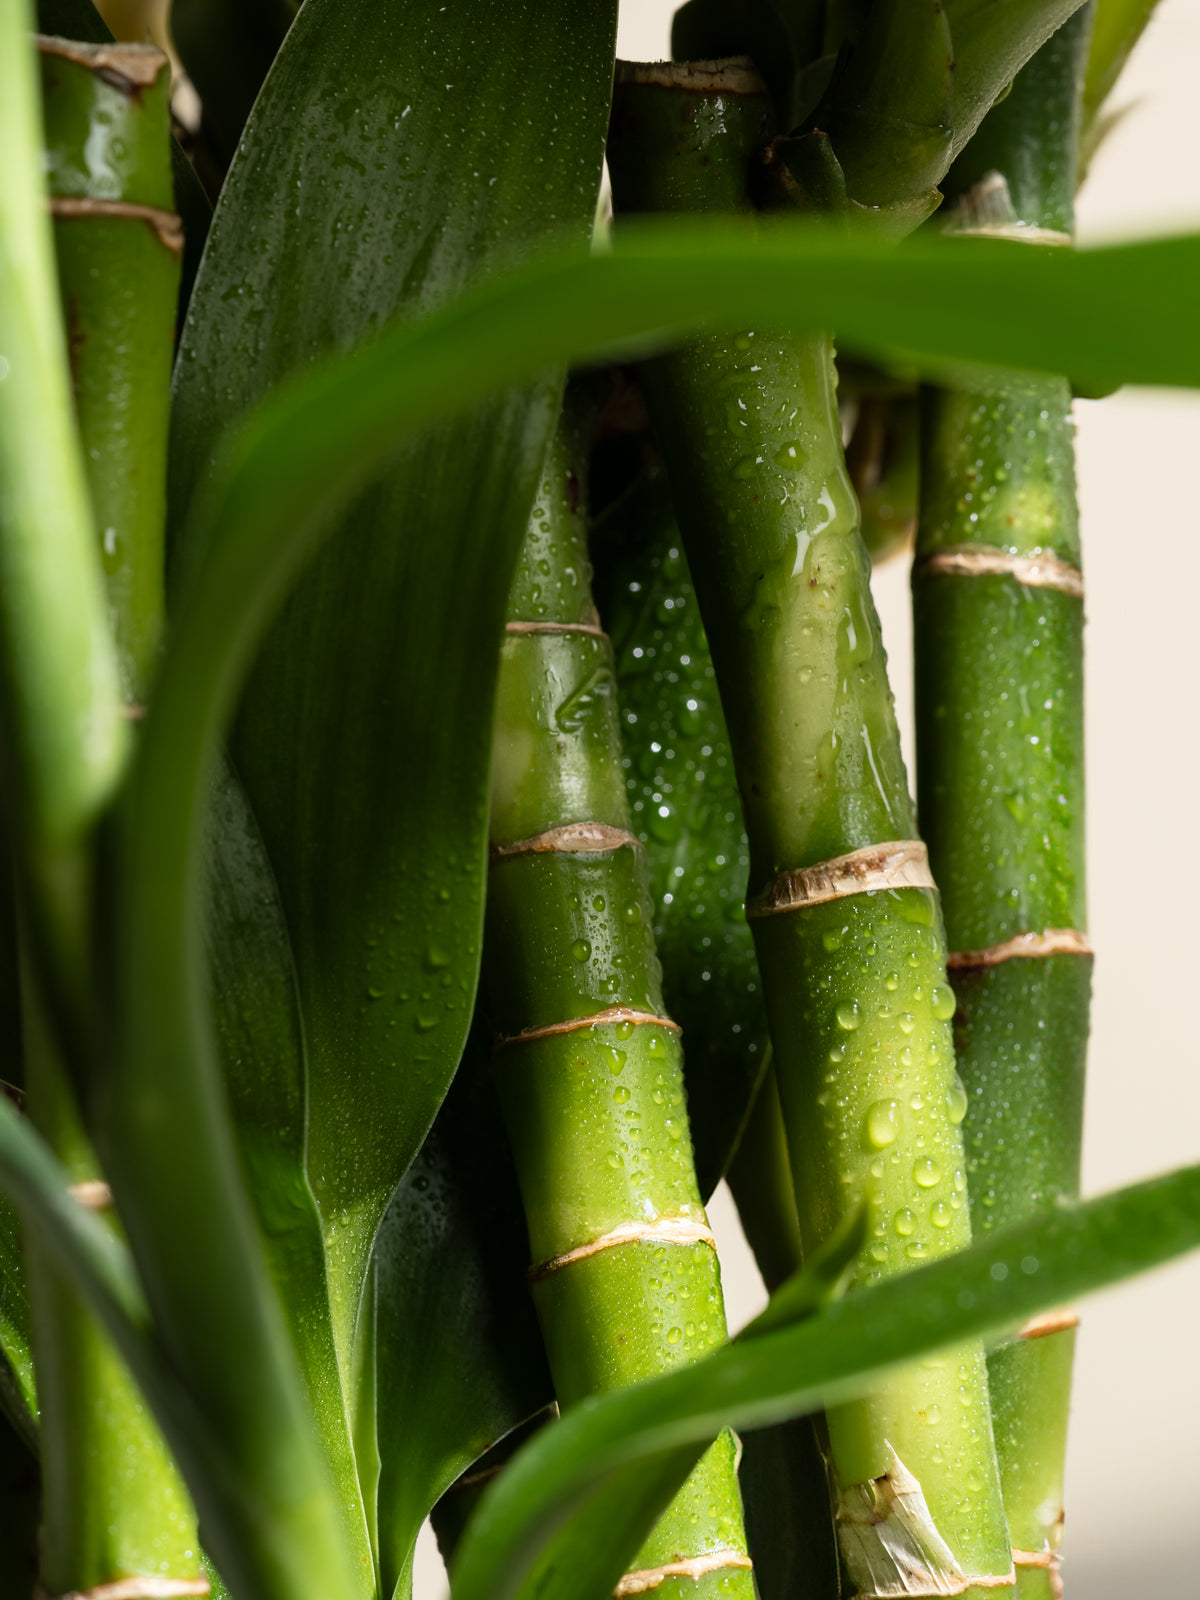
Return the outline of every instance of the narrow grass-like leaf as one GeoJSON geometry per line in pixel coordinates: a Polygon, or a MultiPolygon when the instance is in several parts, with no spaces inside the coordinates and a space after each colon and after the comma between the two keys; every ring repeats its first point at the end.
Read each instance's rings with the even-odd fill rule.
{"type": "MultiPolygon", "coordinates": [[[[526,1446],[485,1498],[465,1538],[453,1576],[452,1600],[508,1600],[537,1592],[529,1580],[546,1546],[565,1548],[561,1531],[568,1518],[588,1515],[589,1500],[631,1462],[711,1439],[724,1426],[755,1428],[859,1395],[886,1370],[965,1339],[1005,1334],[1033,1314],[1130,1276],[1200,1245],[1200,1167],[1192,1167],[1061,1210],[1051,1217],[1022,1225],[941,1262],[848,1296],[805,1322],[728,1347],[695,1366],[627,1391],[586,1402],[526,1446]]],[[[614,1518],[609,1525],[614,1561],[636,1548],[637,1528],[619,1528],[614,1518]]]]}
{"type": "MultiPolygon", "coordinates": [[[[169,1275],[182,1254],[200,1288],[180,1294],[164,1321],[217,1394],[227,1387],[233,1425],[264,1407],[260,1363],[277,1379],[291,1364],[266,1328],[253,1228],[219,1098],[196,989],[195,878],[211,756],[253,648],[283,593],[328,521],[404,436],[565,355],[594,353],[697,325],[838,324],[865,349],[917,352],[927,360],[969,359],[1145,382],[1200,382],[1200,307],[1189,290],[1200,263],[1197,237],[1073,255],[993,244],[922,241],[894,254],[793,226],[764,238],[696,226],[648,230],[601,259],[569,252],[485,287],[417,325],[406,326],[286,387],[243,427],[197,506],[195,536],[206,548],[187,583],[153,709],[147,721],[125,811],[122,925],[127,1031],[120,1064],[124,1104],[138,1106],[141,1124],[109,1117],[109,1168],[119,1185],[122,1168],[147,1217],[138,1260],[170,1252],[158,1269],[169,1275]],[[208,1282],[231,1281],[230,1262],[245,1256],[242,1287],[221,1306],[228,1336],[262,1352],[243,1369],[258,1376],[235,1388],[201,1331],[215,1312],[205,1300],[208,1282]]],[[[273,1438],[289,1463],[296,1416],[283,1401],[273,1438]]]]}

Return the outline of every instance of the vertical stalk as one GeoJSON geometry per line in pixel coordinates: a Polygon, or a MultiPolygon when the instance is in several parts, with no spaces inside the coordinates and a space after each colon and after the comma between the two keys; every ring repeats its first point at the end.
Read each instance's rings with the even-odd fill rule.
{"type": "MultiPolygon", "coordinates": [[[[956,1043],[969,1101],[964,1133],[974,1229],[1003,1228],[1077,1195],[1091,971],[1084,883],[1083,604],[1070,390],[1065,379],[1029,378],[924,392],[921,516],[913,578],[920,815],[944,905],[957,1005],[956,1043]]],[[[1070,243],[1081,83],[1090,18],[1073,18],[1030,62],[948,176],[952,227],[1043,243],[1070,243]]],[[[1064,1313],[990,1356],[989,1368],[996,1439],[1020,1593],[1027,1600],[1056,1595],[1074,1317],[1064,1313]]]]}
{"type": "MultiPolygon", "coordinates": [[[[870,1208],[870,1236],[857,1264],[855,1284],[870,1284],[962,1247],[970,1237],[960,1122],[966,1099],[955,1073],[940,910],[909,798],[855,501],[841,449],[831,339],[747,332],[695,341],[647,368],[647,397],[663,443],[734,750],[750,848],[750,917],[760,964],[804,1244],[812,1249],[861,1204],[870,1208]]],[[[1013,1580],[991,1430],[983,1352],[971,1343],[899,1373],[861,1400],[828,1413],[843,1565],[855,1594],[986,1593],[1013,1580]]],[[[625,67],[620,71],[609,158],[618,210],[744,209],[749,158],[762,139],[763,93],[740,64],[694,64],[676,69],[625,67]]]]}
{"type": "Polygon", "coordinates": [[[0,189],[0,479],[0,680],[3,692],[9,820],[14,830],[46,852],[67,850],[113,790],[126,748],[115,661],[105,622],[98,558],[94,552],[86,487],[72,413],[56,291],[50,226],[45,207],[37,86],[26,6],[9,2],[0,11],[0,146],[5,152],[5,180],[0,189]]]}
{"type": "Polygon", "coordinates": [[[130,712],[146,693],[162,628],[166,449],[173,334],[184,235],[174,208],[170,161],[169,65],[164,54],[145,45],[94,46],[43,37],[39,42],[46,130],[47,176],[73,392],[96,530],[99,536],[124,699],[130,712]]]}
{"type": "MultiPolygon", "coordinates": [[[[599,628],[591,596],[576,453],[567,427],[552,446],[510,601],[498,692],[485,975],[498,1035],[495,1076],[513,1149],[530,1233],[532,1287],[560,1405],[652,1376],[707,1353],[726,1338],[719,1268],[696,1182],[688,1134],[678,1028],[664,1013],[642,848],[632,833],[620,752],[611,645],[599,628]]],[[[647,1539],[617,1594],[653,1587],[664,1596],[754,1595],[742,1524],[731,1434],[712,1445],[647,1539]]]]}
{"type": "MultiPolygon", "coordinates": [[[[40,39],[49,187],[76,411],[108,585],[110,616],[127,712],[136,713],[150,677],[164,607],[162,549],[167,402],[181,234],[171,206],[167,59],[148,46],[97,47],[40,39]]],[[[135,1579],[153,1594],[208,1594],[200,1566],[194,1513],[164,1442],[123,1362],[74,1289],[62,1279],[33,1232],[27,1241],[44,1493],[39,1575],[46,1594],[57,1595],[135,1579]]],[[[29,1113],[70,1174],[80,1202],[106,1211],[112,1202],[83,1127],[39,991],[35,960],[26,957],[22,1001],[29,1113]]]]}

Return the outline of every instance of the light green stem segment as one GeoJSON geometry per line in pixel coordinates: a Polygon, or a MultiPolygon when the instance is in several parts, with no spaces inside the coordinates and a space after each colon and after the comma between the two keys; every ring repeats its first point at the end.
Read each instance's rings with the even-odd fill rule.
{"type": "MultiPolygon", "coordinates": [[[[571,428],[566,425],[551,449],[512,597],[498,693],[485,975],[499,1041],[495,1073],[530,1228],[533,1292],[561,1405],[662,1373],[711,1351],[727,1337],[719,1270],[698,1192],[689,1138],[678,1033],[664,1016],[643,853],[632,837],[620,750],[611,645],[595,628],[571,428]],[[545,836],[579,824],[611,831],[598,838],[545,836]]],[[[672,1575],[655,1588],[667,1600],[753,1595],[730,1434],[713,1444],[633,1560],[634,1572],[713,1555],[722,1563],[699,1578],[672,1575]]]]}
{"type": "MultiPolygon", "coordinates": [[[[943,900],[951,948],[964,954],[951,972],[957,996],[956,1041],[970,1105],[964,1128],[973,1223],[977,1232],[1010,1226],[1077,1194],[1092,961],[1081,938],[1086,922],[1084,865],[1083,610],[1070,391],[1064,379],[1019,377],[957,389],[927,389],[923,396],[921,507],[914,581],[920,815],[943,900]],[[1051,935],[1043,950],[1024,953],[1029,935],[1051,935]],[[1008,950],[1010,959],[990,961],[969,953],[1008,950]],[[1067,934],[1081,947],[1062,949],[1067,934]]],[[[1030,62],[948,176],[952,226],[1052,230],[1066,240],[1073,225],[1079,102],[1091,18],[1086,9],[1070,21],[1030,62]]],[[[1011,1536],[1015,1550],[1046,1558],[1056,1554],[1062,1537],[1063,1472],[1074,1330],[1070,1328],[1001,1348],[989,1360],[994,1425],[1011,1536]]],[[[1050,1567],[1021,1564],[1017,1568],[1021,1600],[1051,1600],[1056,1578],[1050,1567]]]]}
{"type": "MultiPolygon", "coordinates": [[[[145,694],[163,615],[163,526],[167,400],[179,266],[178,241],[164,243],[160,230],[172,222],[167,58],[144,46],[98,47],[40,39],[48,175],[76,415],[108,583],[109,610],[126,700],[145,694]]],[[[195,1514],[160,1432],[117,1352],[80,1299],[47,1258],[35,1233],[27,1249],[38,1394],[44,1510],[40,1547],[41,1585],[53,1595],[136,1578],[196,1581],[201,1573],[195,1514]]],[[[76,1182],[103,1189],[100,1171],[50,1033],[32,970],[23,985],[23,1025],[30,1115],[76,1182]]]]}
{"type": "MultiPolygon", "coordinates": [[[[195,1513],[160,1431],[121,1357],[78,1294],[51,1263],[35,1230],[25,1238],[39,1402],[39,1447],[42,1475],[42,1522],[40,1538],[40,1582],[47,1595],[62,1595],[140,1577],[198,1581],[201,1570],[195,1513]]],[[[30,1115],[76,1183],[97,1186],[99,1171],[32,982],[23,985],[23,1016],[30,1115]]]]}
{"type": "Polygon", "coordinates": [[[93,46],[43,38],[39,42],[45,122],[46,166],[76,415],[85,444],[85,466],[108,589],[110,614],[125,698],[139,700],[146,692],[162,627],[167,418],[182,234],[174,209],[170,162],[169,64],[163,53],[147,45],[93,46]]]}
{"type": "MultiPolygon", "coordinates": [[[[748,333],[694,342],[646,369],[647,394],[664,449],[729,726],[750,844],[750,889],[760,894],[779,874],[916,834],[865,555],[841,447],[830,339],[748,333]]],[[[912,887],[844,897],[778,914],[752,916],[805,1247],[819,1245],[860,1204],[869,1207],[869,1240],[856,1267],[855,1283],[869,1283],[960,1248],[971,1238],[960,1127],[965,1100],[955,1076],[943,932],[935,893],[912,887]]],[[[852,1593],[895,1594],[905,1566],[916,1576],[911,1592],[974,1592],[1011,1572],[981,1347],[973,1343],[901,1372],[864,1399],[829,1413],[830,1444],[839,1487],[839,1539],[852,1593]]],[[[619,211],[703,207],[708,171],[736,151],[740,123],[744,166],[760,120],[749,96],[728,95],[723,118],[692,113],[695,88],[650,81],[634,68],[619,85],[610,166],[619,211]],[[720,140],[683,142],[678,131],[721,121],[720,140]]],[[[713,185],[717,204],[735,187],[724,175],[713,185]]]]}
{"type": "Polygon", "coordinates": [[[0,189],[0,689],[3,695],[9,790],[18,826],[48,848],[62,848],[99,809],[117,781],[126,746],[115,655],[106,620],[100,560],[94,544],[86,484],[71,411],[66,352],[57,302],[51,231],[42,179],[42,144],[31,17],[21,0],[0,7],[0,147],[5,153],[5,179],[0,189]]]}

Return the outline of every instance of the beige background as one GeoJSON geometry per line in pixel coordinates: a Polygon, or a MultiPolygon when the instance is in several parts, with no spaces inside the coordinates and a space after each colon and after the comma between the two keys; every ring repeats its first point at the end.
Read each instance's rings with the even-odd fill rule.
{"type": "MultiPolygon", "coordinates": [[[[1200,1015],[1195,908],[1200,906],[1200,849],[1190,842],[1196,819],[1192,783],[1200,783],[1194,691],[1198,676],[1200,565],[1200,395],[1124,391],[1103,402],[1080,402],[1078,448],[1088,589],[1089,844],[1091,927],[1097,958],[1084,1163],[1085,1192],[1094,1192],[1200,1158],[1200,1087],[1196,1019],[1200,1015]]],[[[1200,1255],[1086,1303],[1080,1340],[1067,1491],[1066,1585],[1071,1600],[1128,1600],[1189,1593],[1185,1547],[1194,1514],[1193,1441],[1200,1437],[1200,1364],[1196,1360],[1200,1297],[1200,1255]]],[[[1200,225],[1200,0],[1164,0],[1124,77],[1116,101],[1133,107],[1097,158],[1080,203],[1079,230],[1084,243],[1200,225]]],[[[910,642],[907,571],[899,561],[877,574],[876,589],[901,719],[911,749],[910,642]]],[[[762,1287],[723,1188],[711,1208],[724,1264],[731,1327],[740,1326],[764,1301],[762,1287]]],[[[618,50],[629,59],[665,56],[673,0],[624,0],[618,50]]],[[[419,1549],[416,1600],[434,1600],[445,1592],[445,1576],[427,1529],[419,1549]]]]}

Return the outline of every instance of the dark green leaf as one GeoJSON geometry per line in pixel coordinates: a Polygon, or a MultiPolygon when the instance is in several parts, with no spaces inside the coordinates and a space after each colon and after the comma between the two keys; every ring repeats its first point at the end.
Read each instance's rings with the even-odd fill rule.
{"type": "MultiPolygon", "coordinates": [[[[1200,1166],[1057,1211],[926,1268],[848,1296],[797,1325],[728,1347],[690,1368],[626,1391],[585,1402],[526,1447],[487,1494],[465,1540],[454,1571],[453,1600],[505,1600],[538,1592],[529,1580],[545,1550],[553,1546],[565,1561],[571,1535],[562,1530],[573,1515],[587,1519],[589,1505],[619,1471],[714,1437],[722,1426],[760,1427],[861,1393],[886,1370],[953,1342],[1002,1333],[1037,1312],[1156,1265],[1200,1244],[1200,1166]]],[[[619,1526],[615,1517],[610,1526],[613,1561],[628,1557],[636,1547],[638,1530],[619,1526]]],[[[585,1527],[579,1545],[587,1549],[591,1539],[585,1527]]]]}
{"type": "Polygon", "coordinates": [[[287,1318],[313,1411],[361,1565],[370,1570],[372,1555],[333,1338],[321,1227],[305,1168],[306,1123],[304,1042],[292,957],[275,882],[253,817],[235,774],[226,766],[215,784],[207,838],[207,950],[214,1022],[237,1137],[272,1276],[287,1318]]]}
{"type": "MultiPolygon", "coordinates": [[[[558,399],[554,366],[442,431],[422,438],[357,505],[277,622],[252,675],[235,740],[236,757],[278,880],[295,956],[308,1055],[308,1169],[325,1230],[335,1333],[348,1387],[354,1329],[371,1243],[386,1203],[425,1135],[459,1058],[469,1023],[479,958],[491,703],[505,593],[558,399]]],[[[254,111],[223,195],[184,334],[176,391],[173,483],[180,504],[203,476],[221,432],[287,373],[369,334],[397,312],[429,309],[550,232],[585,239],[593,214],[610,82],[615,6],[536,0],[506,8],[309,0],[289,35],[254,111]]]]}
{"type": "Polygon", "coordinates": [[[410,1558],[419,1528],[441,1494],[490,1447],[551,1400],[553,1390],[526,1280],[529,1251],[522,1207],[488,1070],[486,1037],[478,1034],[437,1121],[386,1213],[376,1246],[375,1377],[379,1439],[393,1442],[383,1453],[379,1489],[379,1539],[384,1595],[391,1593],[410,1558]]]}

